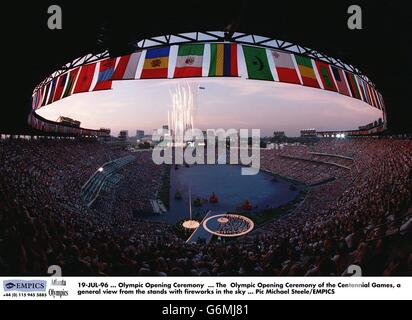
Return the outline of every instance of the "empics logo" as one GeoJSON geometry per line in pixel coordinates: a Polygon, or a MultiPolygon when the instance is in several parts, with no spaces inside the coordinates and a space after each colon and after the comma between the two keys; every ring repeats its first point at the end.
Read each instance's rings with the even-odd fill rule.
{"type": "Polygon", "coordinates": [[[3,283],[3,288],[5,292],[13,291],[26,292],[46,292],[47,286],[47,282],[44,280],[4,280],[3,283]]]}
{"type": "Polygon", "coordinates": [[[5,282],[4,287],[5,289],[9,289],[10,290],[16,287],[16,285],[14,283],[10,282],[6,283],[5,282]]]}

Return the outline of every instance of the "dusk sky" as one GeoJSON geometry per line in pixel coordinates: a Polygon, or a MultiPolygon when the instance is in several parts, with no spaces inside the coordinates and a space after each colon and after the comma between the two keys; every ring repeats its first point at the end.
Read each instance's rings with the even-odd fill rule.
{"type": "Polygon", "coordinates": [[[206,90],[198,90],[198,103],[194,121],[194,126],[200,129],[257,128],[262,130],[262,136],[271,135],[274,130],[283,131],[290,136],[298,136],[300,129],[315,128],[319,130],[336,130],[354,129],[382,117],[380,110],[371,107],[365,103],[333,92],[282,83],[250,80],[239,78],[232,79],[216,78],[196,78],[198,79],[180,80],[169,79],[161,80],[146,80],[118,81],[113,83],[113,90],[78,94],[54,103],[37,111],[41,116],[54,121],[61,115],[82,121],[82,127],[89,128],[110,127],[114,136],[122,129],[129,130],[129,135],[134,135],[137,128],[144,130],[149,135],[156,129],[167,123],[167,112],[171,107],[170,92],[175,90],[178,83],[191,83],[194,87],[201,86],[206,90]]]}

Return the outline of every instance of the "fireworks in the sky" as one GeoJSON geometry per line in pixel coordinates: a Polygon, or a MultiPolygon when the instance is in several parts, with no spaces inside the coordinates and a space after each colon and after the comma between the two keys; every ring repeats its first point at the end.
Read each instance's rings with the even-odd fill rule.
{"type": "Polygon", "coordinates": [[[168,111],[168,127],[172,136],[175,145],[184,144],[184,136],[186,131],[194,128],[194,116],[196,111],[197,105],[197,88],[194,84],[185,83],[184,85],[178,84],[174,92],[169,93],[171,94],[172,103],[171,110],[168,111]]]}

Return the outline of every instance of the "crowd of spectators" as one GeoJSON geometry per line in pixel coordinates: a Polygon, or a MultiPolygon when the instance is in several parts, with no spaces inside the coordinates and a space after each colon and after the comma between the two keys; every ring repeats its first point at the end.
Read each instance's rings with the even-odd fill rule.
{"type": "Polygon", "coordinates": [[[332,182],[311,189],[302,205],[292,213],[278,219],[260,231],[259,248],[268,253],[265,258],[278,260],[274,265],[268,264],[273,272],[283,275],[312,275],[343,274],[350,264],[358,264],[366,274],[375,275],[387,274],[398,275],[411,273],[412,245],[411,237],[405,229],[410,228],[411,219],[412,165],[412,140],[370,139],[351,139],[349,140],[322,140],[305,151],[310,158],[310,152],[333,154],[353,158],[354,164],[352,169],[332,182]],[[329,267],[327,273],[322,268],[323,264],[329,267]],[[272,246],[275,242],[279,246],[272,246]]]}
{"type": "Polygon", "coordinates": [[[308,185],[315,185],[336,178],[342,177],[347,175],[349,170],[353,164],[353,160],[336,157],[328,155],[318,155],[312,154],[307,147],[301,146],[296,147],[291,146],[276,150],[261,150],[261,168],[265,170],[293,180],[295,180],[308,185]]]}
{"type": "Polygon", "coordinates": [[[152,160],[152,153],[149,151],[140,151],[133,154],[136,158],[133,163],[122,168],[118,173],[121,177],[121,180],[117,187],[112,190],[101,193],[93,208],[100,211],[108,211],[116,219],[122,215],[128,216],[135,214],[152,212],[153,209],[149,201],[158,199],[158,193],[162,186],[164,173],[167,167],[156,165],[152,160]]]}
{"type": "MultiPolygon", "coordinates": [[[[334,179],[311,188],[303,202],[293,211],[279,217],[245,237],[234,240],[217,239],[209,243],[188,244],[176,235],[173,226],[163,223],[144,221],[130,212],[137,207],[144,209],[161,184],[164,167],[154,165],[149,152],[136,153],[137,160],[121,171],[123,181],[113,193],[104,194],[90,209],[80,200],[80,189],[97,168],[106,162],[127,155],[126,151],[111,149],[94,141],[40,139],[31,141],[10,139],[0,141],[0,275],[45,275],[49,265],[62,266],[63,275],[217,275],[343,275],[351,263],[359,265],[365,275],[412,275],[411,235],[412,140],[362,138],[364,139],[324,140],[298,151],[267,151],[261,156],[264,169],[313,185],[334,179]],[[336,164],[352,164],[348,170],[332,164],[308,161],[321,159],[311,152],[333,154],[353,158],[344,162],[337,160],[336,164]]],[[[326,162],[334,162],[335,157],[327,156],[326,162]]]]}

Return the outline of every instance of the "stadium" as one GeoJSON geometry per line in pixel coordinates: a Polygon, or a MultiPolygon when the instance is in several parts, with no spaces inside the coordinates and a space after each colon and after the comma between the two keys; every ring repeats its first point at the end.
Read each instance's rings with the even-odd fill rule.
{"type": "MultiPolygon", "coordinates": [[[[385,100],[385,86],[381,88],[362,71],[345,59],[335,58],[307,46],[267,36],[241,32],[234,25],[223,31],[200,31],[140,35],[131,42],[115,37],[106,40],[107,50],[84,54],[69,62],[62,60],[47,66],[42,78],[32,86],[30,110],[24,114],[24,130],[2,129],[0,143],[0,275],[47,275],[50,266],[59,266],[66,276],[349,276],[351,266],[359,266],[365,276],[403,276],[412,274],[412,134],[404,127],[395,125],[391,105],[397,103],[391,94],[385,100]],[[153,160],[153,150],[159,142],[144,132],[153,129],[174,137],[174,148],[181,133],[200,125],[202,131],[218,126],[266,129],[255,114],[259,103],[242,105],[242,100],[256,99],[263,90],[272,90],[285,99],[302,96],[315,106],[307,112],[298,104],[285,111],[279,106],[260,108],[270,131],[256,147],[247,141],[247,149],[259,148],[260,169],[258,175],[242,176],[240,165],[156,164],[153,160]],[[125,109],[112,113],[98,99],[107,99],[108,104],[125,107],[121,92],[150,90],[150,85],[156,86],[156,93],[138,101],[139,117],[125,109]],[[126,118],[132,118],[136,136],[128,137],[126,118]],[[289,134],[280,124],[288,121],[296,134],[289,134]],[[334,106],[327,109],[316,109],[323,99],[334,106]],[[257,87],[238,96],[237,89],[257,87]],[[316,113],[314,118],[306,117],[304,112],[316,113]],[[225,99],[232,100],[237,109],[233,109],[225,99]]],[[[232,147],[227,140],[227,151],[232,147]]]]}

